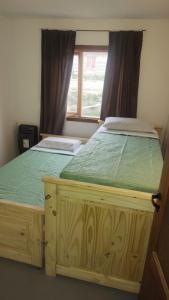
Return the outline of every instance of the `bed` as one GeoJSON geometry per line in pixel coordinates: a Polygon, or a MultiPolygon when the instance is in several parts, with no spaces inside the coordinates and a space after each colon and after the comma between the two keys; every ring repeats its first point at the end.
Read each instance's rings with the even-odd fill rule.
{"type": "MultiPolygon", "coordinates": [[[[59,176],[61,171],[72,158],[72,156],[63,154],[36,151],[32,149],[19,156],[4,166],[0,168],[0,257],[8,258],[30,264],[39,267],[43,266],[44,232],[44,192],[42,180],[43,176],[48,175],[59,176]]],[[[44,134],[43,138],[47,136],[44,134]]],[[[85,140],[82,141],[84,144],[85,140]]]]}
{"type": "Polygon", "coordinates": [[[137,136],[121,133],[104,132],[98,131],[94,135],[84,147],[70,162],[63,170],[59,178],[48,176],[43,178],[45,186],[45,257],[46,273],[53,276],[60,274],[132,292],[138,293],[142,277],[154,209],[151,202],[152,193],[157,192],[162,166],[162,158],[160,149],[159,140],[151,136],[137,136]]]}

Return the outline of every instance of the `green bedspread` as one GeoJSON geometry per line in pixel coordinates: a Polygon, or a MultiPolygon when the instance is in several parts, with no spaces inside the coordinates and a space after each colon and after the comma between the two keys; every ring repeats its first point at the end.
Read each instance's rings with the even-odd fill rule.
{"type": "Polygon", "coordinates": [[[42,180],[42,176],[55,176],[59,177],[62,170],[72,158],[72,156],[51,153],[41,152],[29,150],[4,166],[0,168],[0,199],[4,199],[9,200],[16,202],[29,204],[44,207],[44,186],[42,180]]]}
{"type": "Polygon", "coordinates": [[[158,189],[162,166],[163,163],[161,153],[159,142],[157,139],[142,137],[129,136],[106,133],[98,133],[95,134],[83,148],[62,171],[61,176],[63,178],[98,184],[146,192],[153,192],[158,189]]]}

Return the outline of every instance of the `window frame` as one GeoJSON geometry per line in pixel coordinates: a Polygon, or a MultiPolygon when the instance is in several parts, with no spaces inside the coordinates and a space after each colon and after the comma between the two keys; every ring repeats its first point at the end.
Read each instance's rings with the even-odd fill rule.
{"type": "Polygon", "coordinates": [[[82,100],[83,80],[83,52],[108,52],[108,46],[103,46],[85,45],[76,45],[75,48],[74,55],[77,55],[79,64],[78,65],[78,88],[77,107],[77,111],[75,112],[67,112],[66,119],[72,121],[78,121],[87,122],[98,123],[100,119],[96,117],[86,117],[82,116],[82,100]]]}

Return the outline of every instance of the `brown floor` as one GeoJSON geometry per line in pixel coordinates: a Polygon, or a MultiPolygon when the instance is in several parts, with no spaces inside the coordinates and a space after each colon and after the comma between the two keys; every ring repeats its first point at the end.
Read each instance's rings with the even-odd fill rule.
{"type": "Polygon", "coordinates": [[[115,289],[108,288],[94,284],[61,276],[54,278],[46,276],[44,270],[29,266],[24,264],[18,263],[3,259],[0,259],[0,300],[56,300],[54,299],[61,300],[136,300],[138,296],[125,292],[119,291],[115,289]]]}

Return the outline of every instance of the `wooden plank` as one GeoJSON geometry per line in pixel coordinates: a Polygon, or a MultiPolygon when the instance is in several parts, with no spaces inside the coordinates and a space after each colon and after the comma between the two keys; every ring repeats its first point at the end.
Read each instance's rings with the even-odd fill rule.
{"type": "MultiPolygon", "coordinates": [[[[100,216],[99,212],[101,211],[94,205],[89,207],[84,201],[84,207],[82,216],[83,224],[83,232],[82,237],[78,237],[82,239],[81,263],[82,264],[78,267],[86,270],[95,271],[98,258],[96,253],[97,249],[97,245],[98,237],[100,234],[100,232],[98,232],[98,228],[100,216]]],[[[104,270],[100,271],[103,272],[103,271],[104,270]]]]}
{"type": "Polygon", "coordinates": [[[41,213],[43,216],[44,212],[44,208],[42,208],[38,206],[31,205],[23,203],[16,202],[4,199],[0,199],[1,210],[2,209],[4,204],[4,208],[6,211],[7,212],[9,208],[9,211],[11,207],[11,209],[14,208],[19,209],[30,212],[30,211],[35,212],[35,211],[41,213]]]}
{"type": "Polygon", "coordinates": [[[112,205],[125,208],[130,208],[145,211],[154,212],[154,208],[151,201],[149,200],[141,199],[127,196],[123,195],[120,195],[108,192],[102,192],[98,193],[98,191],[94,190],[89,190],[84,188],[82,189],[78,187],[75,187],[63,186],[62,185],[58,187],[60,197],[64,199],[68,199],[73,202],[86,201],[88,202],[88,205],[93,205],[93,203],[97,203],[97,205],[102,206],[106,205],[108,206],[112,206],[112,205]],[[92,198],[90,197],[91,195],[92,193],[92,198]],[[71,196],[70,198],[70,194],[71,192],[71,196]]]}
{"type": "Polygon", "coordinates": [[[32,265],[42,266],[43,264],[43,255],[44,249],[43,245],[44,237],[44,217],[43,217],[40,215],[35,213],[33,216],[32,231],[31,237],[32,241],[31,250],[32,261],[32,265]]]}
{"type": "Polygon", "coordinates": [[[57,243],[57,264],[68,266],[74,265],[75,267],[79,267],[81,260],[82,240],[81,238],[83,234],[83,225],[82,215],[83,207],[83,203],[78,205],[69,201],[62,201],[62,199],[57,196],[57,231],[56,240],[60,242],[57,243]]]}
{"type": "MultiPolygon", "coordinates": [[[[14,249],[10,249],[9,247],[7,248],[0,245],[0,257],[10,259],[15,261],[24,263],[28,264],[32,264],[32,259],[31,255],[26,254],[22,252],[19,252],[18,254],[18,250],[15,251],[14,249]]],[[[41,264],[40,266],[36,265],[39,267],[41,267],[41,264]]]]}
{"type": "Polygon", "coordinates": [[[123,189],[107,186],[89,183],[72,180],[63,179],[55,177],[49,176],[44,176],[42,180],[43,180],[43,182],[56,184],[62,186],[67,186],[78,187],[82,189],[96,191],[99,193],[102,192],[115,194],[128,196],[133,198],[137,198],[147,200],[151,200],[152,194],[150,193],[143,192],[131,190],[123,189]]]}
{"type": "Polygon", "coordinates": [[[134,282],[126,280],[123,280],[123,279],[110,276],[105,276],[101,274],[93,272],[91,272],[87,270],[79,269],[72,267],[67,267],[59,265],[56,265],[56,270],[57,274],[59,274],[70,277],[75,278],[86,281],[91,282],[110,287],[120,289],[131,292],[136,293],[138,293],[140,288],[140,284],[138,282],[134,282]]]}
{"type": "Polygon", "coordinates": [[[0,256],[31,264],[38,266],[42,266],[42,238],[43,240],[42,232],[43,228],[42,224],[43,216],[43,210],[37,208],[36,207],[34,211],[33,208],[26,205],[23,205],[4,200],[0,201],[0,256]]]}
{"type": "MultiPolygon", "coordinates": [[[[70,270],[75,270],[71,275],[75,274],[76,278],[84,278],[89,275],[89,279],[97,283],[97,278],[102,278],[104,284],[116,287],[116,282],[120,282],[120,288],[138,291],[139,283],[142,277],[150,230],[152,222],[153,213],[145,208],[141,209],[141,203],[139,208],[131,208],[130,197],[127,198],[124,194],[112,193],[110,188],[100,195],[100,190],[89,188],[85,189],[87,185],[76,184],[75,186],[63,184],[62,180],[57,180],[52,183],[45,183],[46,189],[46,202],[50,203],[50,210],[57,209],[56,218],[54,222],[50,219],[46,225],[46,229],[50,233],[47,238],[48,244],[49,257],[46,256],[47,266],[47,273],[53,275],[59,272],[55,265],[59,265],[64,271],[64,275],[70,275],[70,270]],[[127,208],[122,205],[122,201],[117,204],[117,200],[122,197],[124,202],[129,203],[127,208]],[[125,282],[131,282],[135,287],[133,288],[126,286],[125,282]],[[94,274],[95,279],[91,279],[90,274],[94,274]],[[114,278],[110,282],[107,278],[114,278]]],[[[137,200],[138,204],[149,200],[144,200],[142,195],[142,199],[131,198],[133,201],[137,200]]]]}
{"type": "Polygon", "coordinates": [[[27,240],[28,232],[29,228],[27,226],[27,222],[22,220],[21,221],[15,218],[6,218],[1,216],[0,223],[0,247],[7,248],[11,248],[12,251],[12,249],[15,251],[21,251],[26,254],[27,252],[27,240]]]}
{"type": "MultiPolygon", "coordinates": [[[[137,211],[129,210],[123,210],[113,207],[110,209],[105,208],[99,209],[96,206],[95,211],[95,218],[97,221],[95,227],[90,227],[90,231],[96,232],[96,238],[94,232],[95,248],[93,251],[93,260],[92,269],[96,272],[111,276],[115,276],[124,279],[139,282],[142,276],[145,259],[144,251],[146,251],[148,243],[146,237],[150,233],[146,231],[151,224],[149,224],[149,215],[137,211]],[[137,226],[139,222],[140,226],[137,226]]],[[[84,247],[83,245],[83,249],[88,249],[88,241],[87,239],[84,247]]]]}
{"type": "Polygon", "coordinates": [[[128,246],[126,253],[127,253],[126,258],[126,260],[123,255],[123,266],[125,266],[122,272],[126,272],[126,277],[136,281],[141,282],[142,279],[145,262],[149,239],[151,227],[152,226],[153,214],[149,212],[135,211],[131,210],[133,211],[130,211],[131,219],[131,223],[130,230],[128,233],[128,242],[126,243],[128,246]]]}
{"type": "Polygon", "coordinates": [[[104,206],[100,207],[96,203],[90,206],[87,203],[77,202],[76,203],[56,197],[58,201],[57,205],[58,209],[57,216],[57,233],[56,240],[60,242],[57,245],[57,263],[66,266],[73,266],[78,268],[97,272],[105,275],[116,276],[120,278],[131,280],[140,281],[142,276],[145,259],[145,255],[148,243],[149,234],[152,221],[152,213],[135,210],[125,209],[118,207],[111,206],[111,207],[104,206]]]}
{"type": "Polygon", "coordinates": [[[45,245],[46,243],[45,252],[45,263],[46,273],[51,276],[55,276],[56,274],[56,262],[57,260],[56,245],[58,241],[56,238],[57,234],[56,222],[57,208],[56,210],[57,205],[56,196],[56,186],[51,184],[46,184],[45,187],[45,245]]]}

